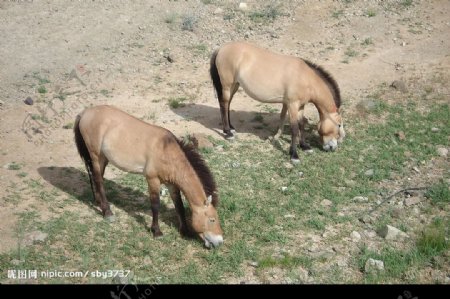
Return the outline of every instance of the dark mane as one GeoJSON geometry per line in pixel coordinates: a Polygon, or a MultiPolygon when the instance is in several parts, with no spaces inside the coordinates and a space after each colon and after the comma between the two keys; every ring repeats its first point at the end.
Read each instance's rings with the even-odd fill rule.
{"type": "Polygon", "coordinates": [[[309,61],[304,59],[304,62],[310,67],[315,70],[316,73],[325,81],[331,92],[333,96],[334,101],[337,108],[340,108],[341,104],[341,102],[340,91],[337,83],[333,77],[326,71],[320,66],[317,65],[309,61]]]}
{"type": "Polygon", "coordinates": [[[177,138],[178,144],[185,154],[193,169],[194,169],[202,184],[205,192],[207,196],[212,195],[212,203],[215,208],[218,204],[218,198],[216,184],[213,176],[206,163],[201,156],[194,147],[194,146],[183,141],[177,138]]]}

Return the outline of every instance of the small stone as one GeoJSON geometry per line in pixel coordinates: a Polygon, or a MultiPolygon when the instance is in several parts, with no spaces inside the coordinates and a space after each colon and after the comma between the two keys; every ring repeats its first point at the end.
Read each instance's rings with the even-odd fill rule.
{"type": "Polygon", "coordinates": [[[435,133],[440,131],[440,129],[435,127],[433,127],[432,129],[431,127],[431,132],[434,132],[435,133]]]}
{"type": "Polygon", "coordinates": [[[361,239],[361,237],[360,233],[359,233],[356,231],[352,231],[352,233],[350,235],[351,239],[352,237],[353,242],[359,242],[361,239]]]}
{"type": "Polygon", "coordinates": [[[259,263],[255,261],[251,261],[250,263],[249,261],[249,265],[256,268],[257,267],[259,266],[259,263]]]}
{"type": "Polygon", "coordinates": [[[222,14],[223,13],[223,9],[219,7],[215,9],[213,13],[215,15],[222,14]]]}
{"type": "Polygon", "coordinates": [[[33,100],[29,95],[24,101],[25,104],[29,105],[33,105],[34,101],[33,100]]]}
{"type": "Polygon", "coordinates": [[[395,88],[395,89],[400,91],[402,92],[406,92],[407,90],[406,86],[404,82],[399,80],[396,80],[392,82],[391,87],[395,88]]]}
{"type": "Polygon", "coordinates": [[[406,46],[406,42],[403,41],[401,44],[403,47],[406,46]]]}
{"type": "Polygon", "coordinates": [[[231,165],[233,168],[239,168],[240,167],[240,163],[238,162],[232,162],[231,165]]]}
{"type": "Polygon", "coordinates": [[[175,61],[172,54],[168,53],[170,54],[165,55],[165,57],[169,63],[173,63],[175,61]]]}
{"type": "Polygon", "coordinates": [[[332,201],[328,200],[329,199],[325,199],[323,200],[322,200],[320,204],[323,206],[330,206],[332,205],[332,201]]]}
{"type": "Polygon", "coordinates": [[[285,168],[290,169],[294,167],[292,164],[293,163],[287,162],[284,163],[285,168]]]}
{"type": "Polygon", "coordinates": [[[372,177],[374,174],[374,170],[372,169],[370,169],[364,172],[365,176],[372,177]]]}
{"type": "Polygon", "coordinates": [[[408,237],[408,235],[404,232],[394,227],[389,225],[385,225],[377,232],[379,235],[387,240],[397,240],[399,239],[408,237]]]}
{"type": "Polygon", "coordinates": [[[437,147],[437,152],[439,156],[444,157],[446,157],[448,154],[448,150],[447,148],[439,147],[438,149],[437,147]]]}
{"type": "Polygon", "coordinates": [[[420,173],[420,171],[417,167],[413,167],[413,169],[415,172],[420,173]]]}
{"type": "Polygon", "coordinates": [[[409,197],[411,198],[406,198],[404,201],[404,205],[406,206],[410,206],[415,205],[421,202],[421,199],[418,197],[409,197]]]}
{"type": "Polygon", "coordinates": [[[353,201],[362,202],[368,202],[368,197],[360,196],[355,196],[353,199],[353,201]]]}
{"type": "Polygon", "coordinates": [[[21,264],[22,263],[24,262],[21,260],[13,259],[12,261],[11,259],[11,264],[15,266],[17,266],[21,264]]]}
{"type": "Polygon", "coordinates": [[[281,187],[281,191],[283,192],[287,191],[288,188],[286,186],[282,186],[284,187],[281,187]]]}
{"type": "Polygon", "coordinates": [[[35,231],[28,233],[24,238],[24,245],[26,246],[31,245],[35,243],[41,243],[45,241],[48,236],[48,234],[40,231],[35,231]]]}
{"type": "Polygon", "coordinates": [[[244,11],[248,10],[248,6],[247,3],[243,2],[240,2],[239,5],[239,9],[244,11]]]}
{"type": "Polygon", "coordinates": [[[298,172],[298,175],[301,179],[304,175],[304,173],[302,172],[298,172]]]}
{"type": "Polygon", "coordinates": [[[364,267],[366,273],[381,271],[384,271],[384,262],[379,260],[374,260],[376,259],[369,258],[366,262],[365,267],[365,269],[364,267]]]}
{"type": "Polygon", "coordinates": [[[207,137],[207,135],[202,133],[195,133],[191,135],[190,138],[195,147],[199,149],[213,149],[214,145],[207,137]]]}
{"type": "Polygon", "coordinates": [[[403,131],[399,131],[394,134],[398,137],[398,139],[402,141],[405,140],[405,133],[403,131]]]}
{"type": "Polygon", "coordinates": [[[291,214],[288,214],[284,215],[284,218],[295,218],[295,215],[291,214]]]}

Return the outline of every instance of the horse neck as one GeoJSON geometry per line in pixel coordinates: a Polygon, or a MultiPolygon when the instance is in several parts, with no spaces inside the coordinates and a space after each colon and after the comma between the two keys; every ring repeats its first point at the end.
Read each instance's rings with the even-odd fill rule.
{"type": "MultiPolygon", "coordinates": [[[[326,91],[326,95],[318,96],[312,98],[311,101],[315,106],[317,109],[319,113],[320,117],[321,120],[328,115],[337,112],[337,108],[335,102],[331,93],[331,91],[327,92],[326,91]]],[[[318,93],[316,93],[316,95],[321,95],[318,93]]]]}
{"type": "Polygon", "coordinates": [[[182,191],[189,203],[192,208],[200,206],[204,204],[204,199],[206,198],[203,186],[197,174],[187,159],[180,164],[175,168],[176,173],[173,180],[176,186],[182,191]]]}

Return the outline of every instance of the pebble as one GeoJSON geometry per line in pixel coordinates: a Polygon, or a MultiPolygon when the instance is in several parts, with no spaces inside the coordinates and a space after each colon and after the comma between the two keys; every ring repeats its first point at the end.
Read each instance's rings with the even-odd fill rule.
{"type": "Polygon", "coordinates": [[[248,10],[248,6],[247,3],[243,2],[240,2],[239,5],[239,9],[244,11],[247,10],[248,10]]]}
{"type": "Polygon", "coordinates": [[[365,172],[364,174],[369,177],[372,177],[374,174],[374,170],[372,169],[370,169],[366,171],[365,172]]]}
{"type": "Polygon", "coordinates": [[[370,258],[366,261],[365,268],[364,267],[366,273],[367,273],[375,271],[384,271],[384,262],[380,260],[377,260],[370,258]]]}
{"type": "Polygon", "coordinates": [[[440,131],[440,129],[435,127],[433,127],[432,129],[431,127],[431,132],[434,132],[435,133],[440,131]]]}
{"type": "Polygon", "coordinates": [[[282,188],[281,186],[281,191],[285,192],[285,190],[286,192],[288,188],[284,186],[282,188]]]}
{"type": "Polygon", "coordinates": [[[33,105],[34,101],[33,100],[29,95],[24,101],[25,104],[29,105],[33,105]]]}
{"type": "Polygon", "coordinates": [[[404,201],[404,205],[406,206],[410,206],[415,205],[421,202],[421,199],[418,197],[409,197],[411,198],[406,198],[404,201]]]}
{"type": "Polygon", "coordinates": [[[330,206],[332,205],[332,201],[328,200],[329,199],[325,199],[323,200],[322,200],[320,204],[323,206],[330,206]]]}
{"type": "Polygon", "coordinates": [[[368,202],[368,197],[360,196],[355,196],[353,199],[353,201],[362,202],[368,202]]]}
{"type": "Polygon", "coordinates": [[[284,215],[284,218],[295,218],[295,215],[291,214],[288,214],[284,215]]]}
{"type": "Polygon", "coordinates": [[[361,237],[360,233],[359,233],[356,231],[352,231],[352,233],[350,235],[351,239],[352,237],[353,242],[359,242],[361,239],[361,237]]]}
{"type": "Polygon", "coordinates": [[[439,147],[438,149],[437,147],[437,152],[439,156],[444,157],[446,157],[448,154],[448,150],[447,148],[439,147]]]}
{"type": "Polygon", "coordinates": [[[395,227],[388,225],[384,225],[378,232],[378,234],[382,237],[387,240],[396,240],[408,237],[408,235],[404,232],[395,227]]]}

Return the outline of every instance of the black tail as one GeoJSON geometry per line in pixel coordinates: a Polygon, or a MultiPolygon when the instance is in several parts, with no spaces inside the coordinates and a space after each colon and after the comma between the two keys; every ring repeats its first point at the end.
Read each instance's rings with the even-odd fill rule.
{"type": "Polygon", "coordinates": [[[94,189],[93,178],[92,174],[93,168],[92,161],[87,147],[83,137],[79,128],[79,124],[81,117],[81,115],[77,115],[75,122],[74,128],[75,142],[79,153],[81,157],[84,162],[89,176],[91,187],[93,194],[95,193],[94,189]]]}
{"type": "Polygon", "coordinates": [[[211,57],[210,64],[210,75],[213,82],[214,87],[216,91],[219,102],[222,101],[222,86],[220,78],[216,64],[216,58],[218,53],[218,49],[213,52],[213,53],[211,57]]]}

